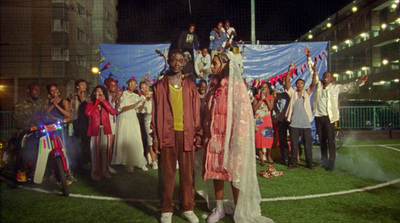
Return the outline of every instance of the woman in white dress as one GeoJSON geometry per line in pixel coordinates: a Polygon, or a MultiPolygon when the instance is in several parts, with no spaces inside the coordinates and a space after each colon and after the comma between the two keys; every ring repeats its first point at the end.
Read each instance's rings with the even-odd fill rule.
{"type": "Polygon", "coordinates": [[[124,165],[127,171],[132,172],[135,166],[137,167],[141,167],[142,170],[147,171],[146,163],[147,162],[144,156],[144,152],[142,142],[139,122],[137,116],[137,110],[144,106],[147,98],[139,96],[136,92],[137,82],[134,78],[127,81],[127,90],[125,91],[120,99],[120,104],[118,108],[119,114],[117,120],[115,143],[112,164],[120,164],[124,165]]]}

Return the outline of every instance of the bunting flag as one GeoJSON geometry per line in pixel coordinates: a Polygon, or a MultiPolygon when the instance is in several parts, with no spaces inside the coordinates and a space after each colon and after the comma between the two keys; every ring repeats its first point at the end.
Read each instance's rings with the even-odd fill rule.
{"type": "Polygon", "coordinates": [[[140,81],[140,82],[144,82],[145,80],[145,78],[141,78],[140,81]]]}
{"type": "Polygon", "coordinates": [[[103,57],[100,59],[100,63],[104,61],[105,59],[105,57],[103,57]]]}
{"type": "Polygon", "coordinates": [[[95,53],[97,53],[101,50],[99,49],[94,50],[95,53]]]}
{"type": "Polygon", "coordinates": [[[116,67],[115,67],[112,73],[117,73],[115,72],[119,69],[116,67]]]}
{"type": "Polygon", "coordinates": [[[275,77],[272,77],[275,84],[277,83],[277,80],[278,76],[273,76],[275,77]]]}
{"type": "Polygon", "coordinates": [[[109,62],[101,69],[101,72],[105,70],[105,68],[106,70],[108,66],[112,64],[109,62]]]}

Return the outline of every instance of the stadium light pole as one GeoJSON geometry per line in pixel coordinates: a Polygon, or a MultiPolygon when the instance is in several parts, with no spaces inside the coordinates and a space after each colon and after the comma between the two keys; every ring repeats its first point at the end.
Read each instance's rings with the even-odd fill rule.
{"type": "Polygon", "coordinates": [[[256,39],[255,34],[255,0],[251,0],[251,40],[252,44],[255,44],[256,39]]]}

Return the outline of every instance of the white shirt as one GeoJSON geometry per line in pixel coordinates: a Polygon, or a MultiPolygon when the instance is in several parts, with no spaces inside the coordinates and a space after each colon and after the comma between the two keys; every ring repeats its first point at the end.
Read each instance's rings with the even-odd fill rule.
{"type": "Polygon", "coordinates": [[[235,32],[235,29],[233,27],[229,27],[228,30],[225,30],[225,28],[222,28],[221,31],[225,33],[226,33],[227,37],[227,42],[231,44],[234,36],[233,37],[233,32],[235,32]]]}
{"type": "MultiPolygon", "coordinates": [[[[287,94],[288,94],[290,99],[286,115],[288,122],[290,122],[293,114],[293,109],[295,101],[299,98],[298,95],[297,91],[295,91],[291,86],[287,91],[286,89],[287,94]]],[[[310,99],[313,93],[310,89],[308,89],[302,92],[302,96],[304,99],[304,108],[306,112],[308,118],[310,122],[314,119],[313,115],[312,114],[310,99]]]]}
{"type": "Polygon", "coordinates": [[[317,89],[314,97],[313,108],[316,112],[315,116],[319,117],[321,116],[316,114],[318,110],[322,110],[326,107],[326,111],[331,123],[333,123],[339,120],[340,116],[338,99],[339,97],[339,93],[346,92],[353,88],[357,86],[361,86],[364,84],[361,80],[357,80],[347,84],[342,85],[338,84],[329,84],[323,91],[323,83],[320,81],[317,82],[317,89]],[[326,98],[320,93],[324,91],[326,92],[326,98]]]}
{"type": "Polygon", "coordinates": [[[198,65],[200,62],[204,64],[203,69],[205,70],[209,68],[210,68],[211,64],[211,59],[209,54],[208,53],[205,57],[201,54],[197,55],[195,62],[195,70],[196,74],[200,74],[201,73],[199,67],[198,69],[198,65]]]}
{"type": "Polygon", "coordinates": [[[328,116],[327,105],[327,91],[326,89],[318,88],[317,86],[316,95],[318,95],[317,101],[317,105],[315,111],[315,116],[317,117],[328,116]]]}

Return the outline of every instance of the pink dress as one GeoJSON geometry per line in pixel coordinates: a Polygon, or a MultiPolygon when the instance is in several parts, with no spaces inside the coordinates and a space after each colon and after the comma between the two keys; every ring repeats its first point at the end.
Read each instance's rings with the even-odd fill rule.
{"type": "Polygon", "coordinates": [[[227,108],[228,86],[228,78],[223,78],[219,84],[215,78],[205,100],[205,118],[204,122],[205,140],[204,146],[205,150],[204,169],[204,180],[212,179],[232,181],[232,174],[227,171],[223,166],[224,147],[226,128],[227,108]]]}
{"type": "MultiPolygon", "coordinates": [[[[254,117],[255,119],[255,126],[256,130],[255,135],[255,147],[258,148],[271,148],[273,143],[273,139],[274,135],[273,126],[272,122],[271,113],[268,109],[267,105],[265,101],[263,101],[260,106],[257,110],[254,117]]],[[[268,100],[272,99],[273,95],[269,95],[266,100],[268,100]]]]}

